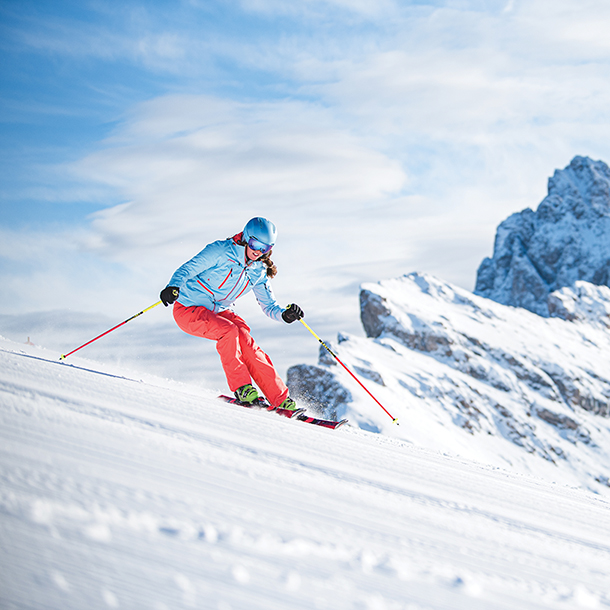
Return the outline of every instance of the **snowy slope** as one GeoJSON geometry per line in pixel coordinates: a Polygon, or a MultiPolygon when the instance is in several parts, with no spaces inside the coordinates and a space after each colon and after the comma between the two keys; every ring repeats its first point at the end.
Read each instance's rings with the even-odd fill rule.
{"type": "Polygon", "coordinates": [[[424,274],[413,273],[401,277],[361,286],[362,320],[369,339],[342,334],[332,347],[339,357],[402,424],[398,428],[334,360],[323,353],[319,367],[299,366],[289,369],[289,384],[293,393],[323,404],[365,429],[382,432],[431,449],[443,451],[573,485],[579,485],[610,497],[610,344],[605,294],[608,288],[581,284],[579,295],[565,289],[557,299],[576,321],[542,317],[523,309],[505,306],[424,274]]]}
{"type": "Polygon", "coordinates": [[[334,609],[383,610],[610,608],[610,504],[591,493],[421,448],[405,441],[349,427],[331,431],[218,402],[211,392],[167,380],[135,376],[75,358],[71,366],[57,362],[55,354],[0,340],[0,607],[4,609],[168,609],[253,610],[334,609]]]}

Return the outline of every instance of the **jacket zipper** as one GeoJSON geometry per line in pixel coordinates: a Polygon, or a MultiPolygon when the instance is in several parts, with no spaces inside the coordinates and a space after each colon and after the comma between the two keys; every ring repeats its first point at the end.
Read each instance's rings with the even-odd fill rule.
{"type": "Polygon", "coordinates": [[[221,284],[219,286],[219,290],[224,285],[231,275],[232,274],[232,270],[230,270],[228,274],[221,284]]]}
{"type": "MultiPolygon", "coordinates": [[[[237,287],[238,287],[239,283],[245,272],[245,267],[241,272],[235,284],[235,285],[225,298],[226,299],[228,300],[237,287]]],[[[248,286],[249,279],[247,278],[246,282],[246,286],[244,288],[248,286]]],[[[240,296],[243,292],[243,290],[242,290],[238,296],[240,296]]]]}

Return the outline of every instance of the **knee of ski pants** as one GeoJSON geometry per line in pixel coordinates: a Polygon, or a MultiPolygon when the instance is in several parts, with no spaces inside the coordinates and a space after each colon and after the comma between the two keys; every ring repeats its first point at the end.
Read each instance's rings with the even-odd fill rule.
{"type": "Polygon", "coordinates": [[[264,357],[271,363],[269,358],[258,345],[255,340],[250,334],[251,330],[245,321],[235,313],[228,311],[220,313],[219,315],[232,322],[238,330],[239,336],[239,342],[242,349],[245,348],[245,353],[250,353],[264,354],[264,357]]]}

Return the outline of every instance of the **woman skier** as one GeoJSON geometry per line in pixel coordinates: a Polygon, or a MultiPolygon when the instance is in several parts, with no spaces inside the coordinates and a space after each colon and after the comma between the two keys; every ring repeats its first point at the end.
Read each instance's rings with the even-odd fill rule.
{"type": "Polygon", "coordinates": [[[230,238],[210,243],[194,257],[177,269],[159,296],[166,307],[173,303],[173,316],[179,327],[186,333],[214,340],[230,388],[238,400],[247,403],[255,402],[260,397],[252,382],[256,383],[273,408],[297,410],[296,402],[288,396],[288,389],[276,371],[270,359],[255,342],[245,321],[231,310],[236,299],[252,290],[264,313],[272,319],[291,323],[303,317],[304,313],[298,305],[292,304],[284,309],[277,304],[269,282],[278,272],[270,257],[278,235],[275,225],[265,218],[255,217],[248,222],[243,231],[230,238]]]}

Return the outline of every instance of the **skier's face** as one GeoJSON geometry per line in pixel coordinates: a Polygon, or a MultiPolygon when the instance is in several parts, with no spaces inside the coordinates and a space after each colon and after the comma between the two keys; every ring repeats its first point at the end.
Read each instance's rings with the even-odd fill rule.
{"type": "Polygon", "coordinates": [[[259,259],[263,254],[264,253],[259,250],[253,250],[248,244],[246,247],[246,253],[249,260],[255,261],[259,259]]]}

